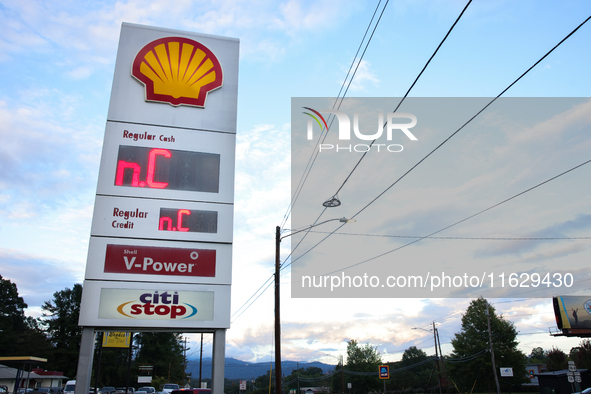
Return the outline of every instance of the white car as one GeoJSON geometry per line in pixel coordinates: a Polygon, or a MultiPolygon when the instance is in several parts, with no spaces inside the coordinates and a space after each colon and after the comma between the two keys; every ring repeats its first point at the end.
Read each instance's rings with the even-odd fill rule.
{"type": "Polygon", "coordinates": [[[167,383],[163,385],[162,392],[170,394],[173,390],[177,390],[179,389],[179,385],[177,384],[167,383]]]}

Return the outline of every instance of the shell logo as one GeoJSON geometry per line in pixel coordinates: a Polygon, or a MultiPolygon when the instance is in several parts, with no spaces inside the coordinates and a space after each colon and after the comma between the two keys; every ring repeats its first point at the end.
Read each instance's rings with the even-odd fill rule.
{"type": "Polygon", "coordinates": [[[222,86],[223,74],[219,61],[212,51],[199,42],[184,37],[166,37],[151,42],[144,46],[137,54],[132,65],[132,76],[145,85],[145,93],[146,101],[168,103],[174,106],[185,105],[204,108],[208,93],[222,86]]]}

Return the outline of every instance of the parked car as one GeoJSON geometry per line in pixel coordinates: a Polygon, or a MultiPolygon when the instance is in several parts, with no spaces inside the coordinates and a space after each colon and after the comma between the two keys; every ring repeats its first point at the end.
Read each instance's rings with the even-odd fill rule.
{"type": "Polygon", "coordinates": [[[156,389],[154,387],[146,386],[144,387],[140,387],[140,388],[136,390],[136,394],[138,394],[138,392],[144,392],[150,394],[154,394],[156,393],[156,389]]]}
{"type": "Polygon", "coordinates": [[[211,394],[211,389],[207,388],[187,388],[185,389],[174,390],[170,393],[172,394],[211,394]]]}
{"type": "Polygon", "coordinates": [[[178,390],[180,385],[171,383],[167,383],[163,385],[162,392],[171,394],[170,393],[174,390],[178,390]]]}
{"type": "Polygon", "coordinates": [[[116,388],[112,386],[106,386],[100,389],[99,390],[99,394],[114,394],[116,390],[116,388]]]}
{"type": "Polygon", "coordinates": [[[71,380],[67,381],[65,386],[64,389],[64,394],[74,394],[76,382],[76,380],[71,380]]]}
{"type": "Polygon", "coordinates": [[[64,390],[60,387],[40,387],[33,390],[40,393],[57,394],[63,394],[64,390]]]}
{"type": "Polygon", "coordinates": [[[116,394],[133,394],[135,393],[135,389],[132,387],[127,387],[129,388],[123,387],[117,387],[115,393],[116,394]]]}

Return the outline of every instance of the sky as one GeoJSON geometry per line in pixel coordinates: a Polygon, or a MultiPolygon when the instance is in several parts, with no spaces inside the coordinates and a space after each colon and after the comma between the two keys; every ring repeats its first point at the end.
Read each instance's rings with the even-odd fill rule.
{"type": "MultiPolygon", "coordinates": [[[[121,23],[125,22],[239,38],[240,50],[233,249],[232,324],[227,333],[226,355],[248,361],[273,360],[273,288],[260,293],[273,273],[275,225],[286,231],[313,223],[322,210],[322,203],[342,183],[360,155],[351,154],[320,155],[294,208],[293,216],[283,221],[304,165],[315,147],[304,138],[306,116],[301,114],[302,102],[317,110],[333,106],[328,97],[337,97],[376,8],[378,17],[386,3],[374,1],[162,1],[0,1],[0,137],[0,275],[16,283],[31,316],[41,316],[41,305],[59,291],[83,281],[102,145],[121,23]]],[[[514,121],[511,100],[495,104],[358,217],[339,231],[359,235],[334,235],[299,261],[304,266],[323,259],[337,270],[398,247],[403,241],[391,238],[378,242],[365,235],[424,236],[491,206],[590,159],[590,54],[591,25],[585,24],[502,96],[521,99],[515,107],[533,115],[514,121]],[[541,103],[526,98],[556,98],[541,103]]],[[[405,113],[445,107],[445,122],[436,122],[437,111],[420,118],[414,131],[418,141],[403,140],[404,153],[369,155],[338,195],[343,204],[322,216],[322,220],[352,216],[477,112],[487,100],[452,101],[444,98],[494,98],[590,15],[591,4],[584,0],[562,2],[493,0],[472,2],[410,93],[405,113]]],[[[584,166],[439,235],[465,239],[430,239],[351,269],[348,273],[382,272],[428,261],[434,267],[496,267],[495,274],[514,266],[529,272],[572,269],[581,281],[588,279],[589,241],[585,239],[591,226],[588,166],[584,166]],[[492,238],[561,237],[569,240],[501,241],[492,238]]],[[[427,295],[344,294],[337,298],[324,294],[310,298],[293,297],[291,289],[301,283],[285,268],[281,279],[282,359],[335,363],[351,339],[376,346],[385,361],[398,360],[404,350],[413,345],[433,354],[431,323],[437,323],[444,354],[452,352],[450,341],[459,330],[461,316],[477,293],[454,294],[455,298],[427,295]]],[[[398,1],[388,2],[367,47],[345,96],[352,98],[393,98],[403,96],[467,3],[463,1],[398,1]]],[[[550,296],[514,291],[489,299],[496,309],[517,326],[521,350],[528,355],[533,347],[557,347],[567,352],[581,340],[549,336],[549,328],[555,328],[550,296]]],[[[289,256],[292,238],[282,241],[281,256],[289,256]]],[[[313,229],[328,232],[338,229],[337,222],[313,229]]],[[[197,335],[188,334],[192,349],[197,349],[197,335]]],[[[333,269],[322,266],[318,274],[326,274],[333,269]]],[[[349,100],[344,107],[356,111],[349,100]]]]}

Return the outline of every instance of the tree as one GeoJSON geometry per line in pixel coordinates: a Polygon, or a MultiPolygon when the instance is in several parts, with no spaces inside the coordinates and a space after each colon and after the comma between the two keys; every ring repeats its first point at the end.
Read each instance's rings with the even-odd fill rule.
{"type": "Polygon", "coordinates": [[[168,382],[184,383],[185,377],[183,347],[183,342],[181,334],[177,333],[159,332],[142,332],[136,335],[136,341],[139,348],[135,361],[136,369],[139,364],[149,364],[153,366],[153,372],[154,376],[164,376],[168,382]]]}
{"type": "Polygon", "coordinates": [[[587,339],[582,340],[574,355],[573,360],[578,368],[591,369],[591,340],[587,339]]]}
{"type": "Polygon", "coordinates": [[[546,365],[548,371],[555,371],[564,369],[568,368],[567,355],[561,350],[557,348],[553,347],[547,354],[546,365]]]}
{"type": "Polygon", "coordinates": [[[366,393],[370,391],[379,389],[383,386],[378,377],[378,368],[382,361],[376,347],[372,347],[369,343],[361,347],[356,340],[349,340],[347,347],[347,361],[345,365],[345,370],[364,373],[368,374],[349,374],[345,379],[352,384],[352,389],[354,393],[366,393]]]}
{"type": "Polygon", "coordinates": [[[496,390],[492,366],[491,354],[487,351],[490,347],[487,319],[487,309],[490,316],[490,322],[493,346],[495,357],[496,367],[513,367],[514,378],[506,378],[505,382],[515,386],[525,382],[526,378],[525,355],[517,349],[518,343],[516,339],[517,333],[513,323],[496,314],[494,308],[482,297],[471,302],[462,318],[462,326],[460,332],[455,334],[451,342],[454,349],[451,356],[452,359],[466,359],[466,361],[449,364],[450,375],[461,391],[470,391],[475,382],[474,392],[492,391],[496,390]],[[475,356],[480,352],[480,356],[475,356]]]}
{"type": "Polygon", "coordinates": [[[536,347],[534,348],[533,348],[531,353],[528,359],[529,363],[545,363],[546,355],[542,347],[536,347]]]}
{"type": "MultiPolygon", "coordinates": [[[[422,350],[413,345],[404,351],[401,361],[395,363],[391,368],[393,373],[397,369],[404,369],[403,372],[396,373],[396,378],[391,380],[390,384],[392,389],[399,390],[415,389],[420,388],[424,389],[434,364],[430,362],[419,364],[430,357],[422,350]]],[[[431,384],[436,385],[436,378],[431,380],[431,384]]]]}
{"type": "Polygon", "coordinates": [[[52,346],[52,350],[49,362],[55,370],[63,371],[66,376],[72,377],[76,376],[82,329],[78,325],[82,292],[82,284],[75,284],[72,289],[69,288],[53,293],[53,299],[44,303],[42,307],[44,316],[40,319],[41,323],[46,329],[47,334],[52,346]]]}
{"type": "Polygon", "coordinates": [[[303,368],[299,368],[292,371],[291,374],[284,378],[285,384],[285,391],[288,392],[292,390],[297,390],[298,387],[307,386],[324,386],[328,384],[329,378],[322,379],[324,375],[324,371],[320,367],[311,367],[303,368]]]}
{"type": "Polygon", "coordinates": [[[28,307],[23,298],[19,296],[17,286],[8,279],[3,279],[0,274],[0,333],[0,356],[32,355],[45,358],[49,350],[49,345],[44,335],[37,325],[35,319],[30,317],[26,317],[24,311],[28,307]]]}

